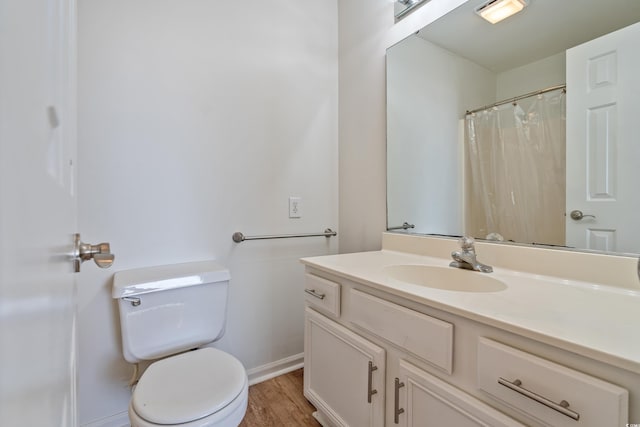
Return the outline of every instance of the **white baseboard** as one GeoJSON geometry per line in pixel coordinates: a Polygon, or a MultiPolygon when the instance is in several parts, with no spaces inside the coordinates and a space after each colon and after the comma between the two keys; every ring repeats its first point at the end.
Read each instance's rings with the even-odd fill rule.
{"type": "Polygon", "coordinates": [[[300,353],[271,363],[247,370],[249,385],[253,385],[287,373],[303,367],[304,363],[304,353],[300,353]]]}
{"type": "Polygon", "coordinates": [[[331,427],[335,426],[321,413],[322,412],[316,411],[312,413],[312,415],[318,422],[322,427],[331,427]]]}
{"type": "Polygon", "coordinates": [[[102,419],[91,422],[87,424],[83,424],[82,427],[130,427],[130,423],[128,415],[128,412],[122,412],[102,419]]]}

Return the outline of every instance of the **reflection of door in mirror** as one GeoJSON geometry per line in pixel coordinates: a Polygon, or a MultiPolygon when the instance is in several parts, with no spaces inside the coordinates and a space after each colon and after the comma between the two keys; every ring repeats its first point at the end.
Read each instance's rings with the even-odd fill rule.
{"type": "Polygon", "coordinates": [[[584,217],[566,215],[567,245],[591,249],[620,252],[637,252],[640,231],[638,191],[640,180],[640,144],[637,127],[640,116],[640,59],[637,54],[640,43],[640,22],[571,49],[567,51],[567,85],[572,88],[567,107],[567,213],[576,210],[583,212],[584,217]]]}

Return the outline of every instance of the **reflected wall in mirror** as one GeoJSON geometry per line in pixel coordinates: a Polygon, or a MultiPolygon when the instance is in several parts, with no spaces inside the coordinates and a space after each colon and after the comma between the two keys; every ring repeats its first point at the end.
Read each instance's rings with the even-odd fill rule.
{"type": "Polygon", "coordinates": [[[463,5],[387,50],[387,225],[390,230],[406,223],[416,226],[405,232],[457,236],[468,233],[476,238],[634,254],[640,253],[640,188],[640,142],[636,128],[640,111],[640,2],[636,0],[531,0],[523,11],[493,26],[474,13],[485,2],[470,0],[463,5]]]}

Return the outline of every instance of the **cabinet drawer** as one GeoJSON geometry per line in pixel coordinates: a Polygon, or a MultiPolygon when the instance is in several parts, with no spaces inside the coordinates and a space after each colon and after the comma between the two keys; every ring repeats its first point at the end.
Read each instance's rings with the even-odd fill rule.
{"type": "Polygon", "coordinates": [[[353,289],[350,289],[349,311],[352,323],[398,346],[451,375],[452,372],[453,325],[449,323],[353,289]]]}
{"type": "Polygon", "coordinates": [[[485,338],[480,338],[478,346],[477,366],[479,388],[506,404],[546,425],[557,427],[571,426],[590,427],[624,426],[628,421],[628,393],[625,389],[563,366],[485,338]]]}
{"type": "Polygon", "coordinates": [[[306,272],[305,277],[305,299],[308,304],[339,317],[340,315],[340,284],[306,272]]]}

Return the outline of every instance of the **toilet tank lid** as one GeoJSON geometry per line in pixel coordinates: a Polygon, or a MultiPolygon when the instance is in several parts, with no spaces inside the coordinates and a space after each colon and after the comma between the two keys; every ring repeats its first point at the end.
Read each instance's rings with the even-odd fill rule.
{"type": "Polygon", "coordinates": [[[213,261],[203,261],[150,267],[115,272],[114,276],[112,294],[114,299],[130,296],[189,286],[227,281],[231,278],[228,269],[213,261]]]}

